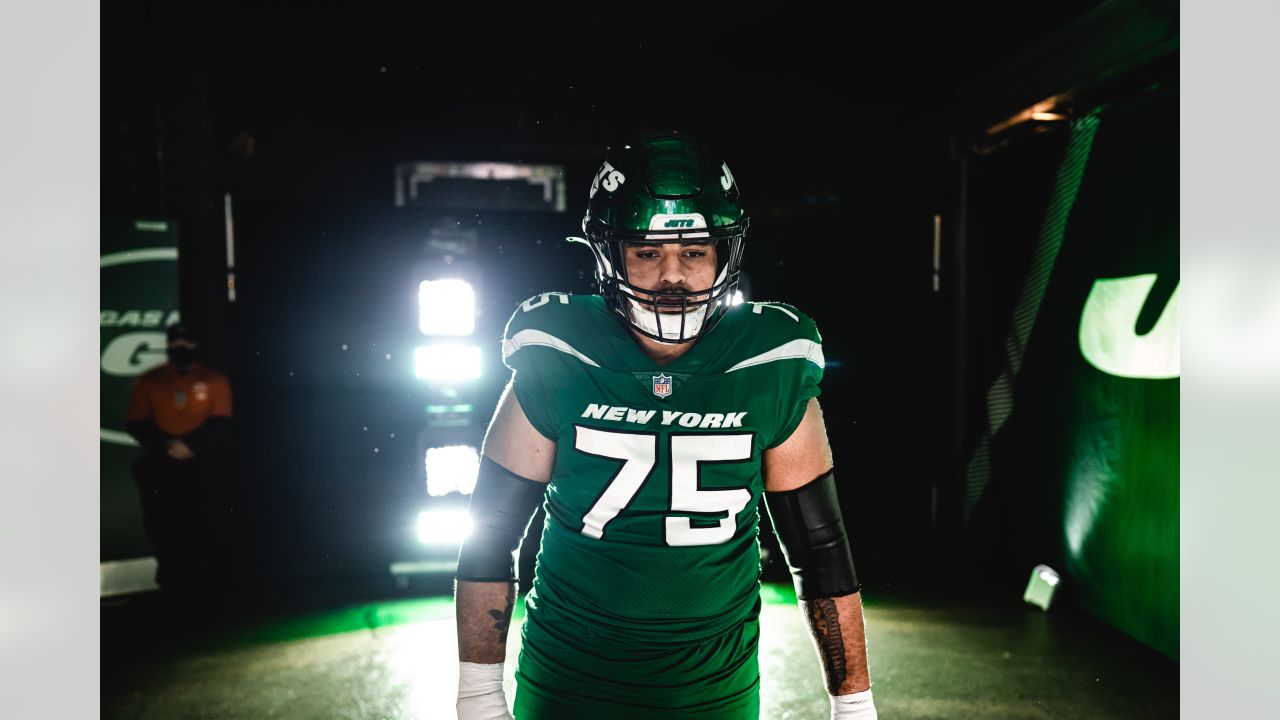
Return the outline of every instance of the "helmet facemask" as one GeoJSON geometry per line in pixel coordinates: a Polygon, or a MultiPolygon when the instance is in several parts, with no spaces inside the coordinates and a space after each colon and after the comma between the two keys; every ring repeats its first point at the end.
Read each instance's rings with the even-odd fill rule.
{"type": "Polygon", "coordinates": [[[607,306],[635,331],[642,335],[663,343],[682,343],[694,340],[710,331],[730,305],[739,281],[746,220],[734,225],[712,228],[701,227],[684,230],[655,230],[637,233],[619,232],[587,221],[584,226],[596,263],[596,278],[607,306]],[[634,245],[710,245],[715,248],[716,270],[712,287],[697,290],[669,289],[665,290],[642,287],[632,282],[627,270],[626,247],[634,245]]]}

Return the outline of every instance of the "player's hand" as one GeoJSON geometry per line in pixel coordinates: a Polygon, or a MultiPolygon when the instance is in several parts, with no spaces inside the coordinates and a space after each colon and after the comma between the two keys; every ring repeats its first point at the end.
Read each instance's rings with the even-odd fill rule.
{"type": "Polygon", "coordinates": [[[169,443],[167,452],[170,457],[179,460],[186,460],[194,457],[194,452],[181,440],[175,439],[169,443]]]}
{"type": "Polygon", "coordinates": [[[873,700],[871,690],[869,689],[861,692],[831,697],[831,720],[878,720],[877,712],[873,700]]]}
{"type": "Polygon", "coordinates": [[[502,685],[504,663],[486,664],[460,662],[458,699],[456,705],[458,720],[512,720],[502,685]]]}

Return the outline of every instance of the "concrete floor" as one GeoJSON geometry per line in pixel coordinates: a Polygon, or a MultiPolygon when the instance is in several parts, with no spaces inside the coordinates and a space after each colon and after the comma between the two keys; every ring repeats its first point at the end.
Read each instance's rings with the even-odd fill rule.
{"type": "MultiPolygon", "coordinates": [[[[456,681],[456,643],[451,599],[446,596],[365,603],[313,610],[229,612],[215,608],[174,608],[152,594],[108,601],[102,607],[102,717],[139,719],[228,718],[452,718],[456,681]]],[[[1173,718],[1178,716],[1178,664],[1088,616],[1055,610],[1049,614],[1017,601],[1003,605],[946,603],[924,597],[870,597],[866,609],[873,687],[880,716],[889,719],[996,718],[1173,718]]],[[[816,658],[789,587],[765,585],[761,644],[762,718],[786,720],[824,719],[830,714],[816,658]]],[[[508,665],[508,698],[519,635],[513,631],[508,665]]]]}

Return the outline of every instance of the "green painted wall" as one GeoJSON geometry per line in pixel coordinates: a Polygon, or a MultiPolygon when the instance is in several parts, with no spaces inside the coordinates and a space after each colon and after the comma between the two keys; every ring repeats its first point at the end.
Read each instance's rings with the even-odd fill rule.
{"type": "MultiPolygon", "coordinates": [[[[1000,557],[988,557],[1010,577],[1025,580],[1033,564],[1045,562],[1065,575],[1056,602],[1073,602],[1137,639],[1175,658],[1179,652],[1179,524],[1178,121],[1176,88],[1167,88],[1103,108],[1084,170],[1024,349],[1009,347],[1018,287],[1037,271],[1034,255],[1024,249],[1010,263],[1009,248],[1037,243],[1026,218],[1037,216],[1042,227],[1051,199],[1010,208],[1007,188],[1020,181],[1017,161],[980,157],[974,196],[979,208],[973,234],[978,278],[991,284],[973,311],[1006,318],[977,334],[986,390],[1014,352],[1021,360],[1012,383],[1012,409],[989,442],[989,477],[970,523],[970,532],[1000,557]]],[[[1040,152],[1009,147],[1000,153],[1040,152]]],[[[1066,155],[1059,138],[1057,161],[1066,155]]],[[[1054,184],[1040,183],[1050,195],[1054,184]]]]}

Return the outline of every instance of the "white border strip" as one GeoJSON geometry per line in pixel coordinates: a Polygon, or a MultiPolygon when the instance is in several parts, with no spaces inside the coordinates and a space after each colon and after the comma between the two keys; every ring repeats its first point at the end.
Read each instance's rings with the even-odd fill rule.
{"type": "Polygon", "coordinates": [[[564,341],[543,331],[534,329],[526,329],[518,332],[513,336],[505,340],[503,344],[503,361],[525,346],[543,346],[550,347],[575,357],[587,364],[599,368],[599,364],[581,353],[564,341]]]}
{"type": "Polygon", "coordinates": [[[743,361],[727,369],[726,373],[774,361],[789,359],[803,359],[815,363],[820,369],[826,366],[821,344],[804,338],[793,340],[766,352],[743,361]]]}

